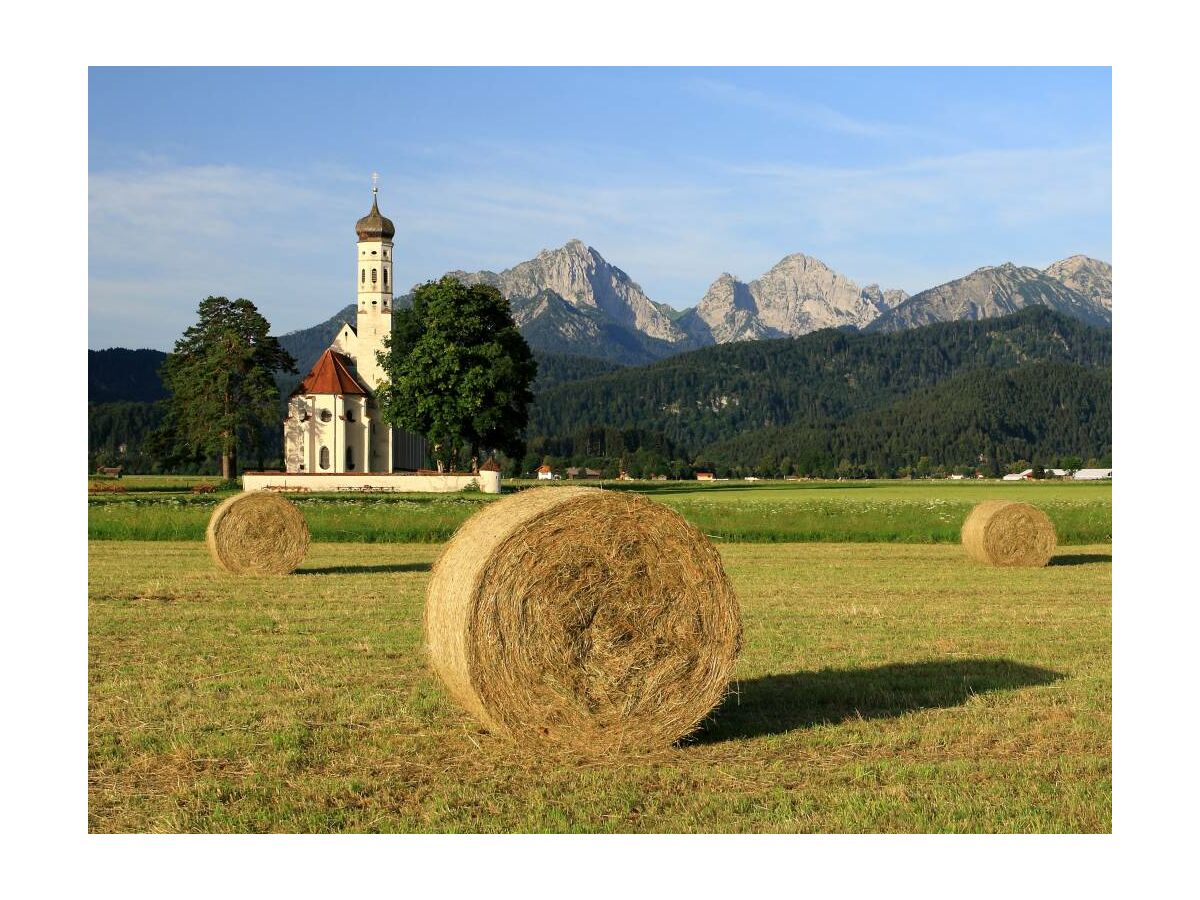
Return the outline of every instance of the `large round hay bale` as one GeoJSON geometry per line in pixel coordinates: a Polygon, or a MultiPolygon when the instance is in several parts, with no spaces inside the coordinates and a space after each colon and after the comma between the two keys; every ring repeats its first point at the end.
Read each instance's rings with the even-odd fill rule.
{"type": "Polygon", "coordinates": [[[591,752],[664,747],[693,731],[726,693],[741,642],[739,605],[717,551],[708,539],[671,509],[632,494],[585,488],[531,488],[487,506],[466,522],[451,539],[433,568],[425,608],[426,641],[433,667],[454,698],[490,730],[522,743],[551,743],[591,752]]]}
{"type": "Polygon", "coordinates": [[[207,527],[206,542],[212,559],[221,569],[236,574],[269,575],[287,574],[296,568],[306,555],[310,539],[308,527],[296,506],[278,495],[263,491],[256,491],[237,495],[224,501],[216,507],[207,527]]]}
{"type": "Polygon", "coordinates": [[[1042,511],[1027,503],[990,499],[975,506],[966,519],[962,528],[962,543],[969,556],[979,562],[995,566],[1021,566],[1042,567],[1049,562],[1057,546],[1056,534],[1053,523],[1042,511]]]}

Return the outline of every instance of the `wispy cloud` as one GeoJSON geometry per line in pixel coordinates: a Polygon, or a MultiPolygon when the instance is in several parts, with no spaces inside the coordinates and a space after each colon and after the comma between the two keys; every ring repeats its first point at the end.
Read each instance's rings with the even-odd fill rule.
{"type": "Polygon", "coordinates": [[[889,166],[829,167],[768,162],[724,167],[732,177],[747,177],[761,188],[809,207],[812,217],[827,235],[849,232],[856,234],[890,231],[902,225],[931,234],[966,227],[972,223],[1016,227],[1031,223],[1082,215],[1105,216],[1111,207],[1111,154],[1107,145],[1068,148],[992,150],[920,158],[889,166]]]}
{"type": "Polygon", "coordinates": [[[825,104],[801,98],[780,96],[718,79],[698,77],[686,81],[685,86],[694,93],[720,103],[741,107],[781,119],[795,121],[816,129],[830,133],[872,139],[896,138],[943,139],[939,134],[906,125],[853,116],[825,104]]]}

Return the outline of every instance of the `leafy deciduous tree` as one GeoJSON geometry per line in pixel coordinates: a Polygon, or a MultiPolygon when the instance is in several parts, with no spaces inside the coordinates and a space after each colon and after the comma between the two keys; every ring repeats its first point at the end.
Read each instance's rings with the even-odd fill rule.
{"type": "Polygon", "coordinates": [[[411,308],[396,310],[392,332],[378,357],[388,379],[378,392],[382,411],[393,425],[426,435],[439,468],[454,467],[464,446],[468,448],[473,469],[481,448],[499,449],[512,456],[523,456],[522,433],[526,425],[537,366],[531,351],[513,321],[508,303],[494,286],[479,285],[468,286],[450,276],[420,286],[413,292],[411,308]]]}

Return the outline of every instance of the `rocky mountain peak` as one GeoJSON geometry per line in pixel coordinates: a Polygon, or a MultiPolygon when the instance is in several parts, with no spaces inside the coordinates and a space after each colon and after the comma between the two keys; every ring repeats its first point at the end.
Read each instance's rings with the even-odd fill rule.
{"type": "Polygon", "coordinates": [[[861,290],[853,281],[828,267],[823,261],[802,253],[793,253],[784,257],[761,276],[746,284],[725,272],[714,282],[696,308],[695,316],[717,342],[803,334],[824,327],[863,326],[907,297],[903,291],[883,291],[877,284],[861,290]]]}
{"type": "Polygon", "coordinates": [[[929,289],[911,297],[871,323],[871,330],[894,331],[944,321],[985,319],[1009,314],[1033,305],[1042,305],[1092,324],[1106,327],[1111,325],[1111,311],[1101,303],[1052,275],[1034,268],[1007,262],[997,266],[982,267],[966,276],[929,289]]]}
{"type": "Polygon", "coordinates": [[[489,278],[492,273],[475,273],[467,276],[469,280],[492,282],[509,300],[533,298],[545,289],[553,292],[578,309],[600,311],[617,324],[633,329],[646,336],[671,343],[686,343],[689,337],[648,298],[640,286],[621,270],[609,264],[598,251],[578,239],[572,239],[559,248],[541,250],[537,256],[489,278]]]}
{"type": "Polygon", "coordinates": [[[838,274],[820,259],[801,253],[793,253],[784,257],[769,271],[780,270],[791,270],[838,274]]]}
{"type": "Polygon", "coordinates": [[[1044,270],[1046,275],[1052,277],[1108,310],[1112,309],[1112,267],[1109,263],[1080,254],[1076,254],[1052,264],[1044,270]]]}

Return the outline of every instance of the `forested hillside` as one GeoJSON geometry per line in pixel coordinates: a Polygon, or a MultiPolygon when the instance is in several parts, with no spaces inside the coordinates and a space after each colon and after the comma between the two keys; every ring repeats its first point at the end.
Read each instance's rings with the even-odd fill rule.
{"type": "Polygon", "coordinates": [[[167,355],[160,350],[114,348],[97,351],[88,350],[88,403],[104,403],[118,401],[154,402],[164,398],[166,394],[158,375],[158,370],[167,355]]]}
{"type": "Polygon", "coordinates": [[[538,372],[533,387],[535,395],[545,392],[561,384],[604,375],[620,369],[619,364],[596,358],[534,351],[534,355],[538,366],[538,372]]]}
{"type": "Polygon", "coordinates": [[[1087,459],[1103,460],[1111,457],[1111,376],[1108,369],[1058,363],[1037,363],[1006,371],[974,370],[918,392],[882,409],[861,413],[846,420],[756,430],[703,449],[699,464],[725,473],[866,476],[980,471],[993,477],[1034,462],[1050,465],[1075,457],[1077,467],[1087,459]]]}
{"type": "Polygon", "coordinates": [[[626,369],[548,390],[536,399],[528,432],[532,440],[564,435],[597,425],[662,433],[672,444],[694,454],[705,446],[758,428],[844,420],[857,413],[886,406],[910,393],[975,369],[1008,369],[1032,363],[1053,362],[1107,368],[1111,359],[1111,331],[1089,327],[1075,320],[1039,307],[998,319],[940,324],[893,334],[870,334],[825,330],[793,339],[732,343],[683,354],[652,365],[626,369]]]}

